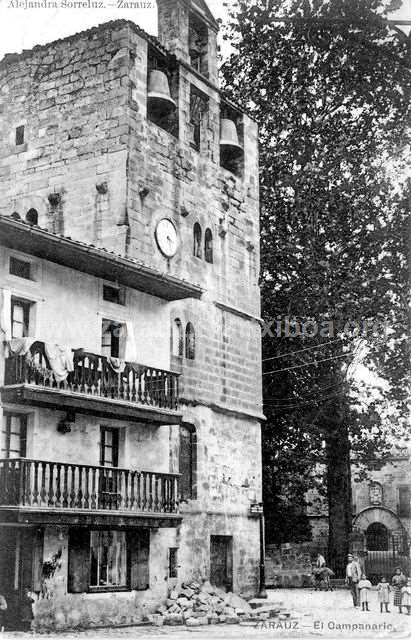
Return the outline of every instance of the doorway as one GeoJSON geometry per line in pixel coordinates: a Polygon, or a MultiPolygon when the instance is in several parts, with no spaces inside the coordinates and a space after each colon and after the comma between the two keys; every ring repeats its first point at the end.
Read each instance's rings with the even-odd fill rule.
{"type": "Polygon", "coordinates": [[[233,587],[233,540],[231,536],[216,535],[212,535],[210,539],[210,581],[212,585],[231,591],[233,587]]]}
{"type": "Polygon", "coordinates": [[[1,592],[7,601],[6,624],[8,629],[18,628],[20,621],[20,603],[26,587],[33,592],[41,592],[43,553],[43,530],[35,528],[11,527],[0,527],[0,562],[1,592]]]}

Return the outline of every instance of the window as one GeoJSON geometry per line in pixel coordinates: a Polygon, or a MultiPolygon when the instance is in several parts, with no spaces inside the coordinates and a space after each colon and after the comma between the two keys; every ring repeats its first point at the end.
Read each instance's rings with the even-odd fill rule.
{"type": "Polygon", "coordinates": [[[15,128],[15,142],[16,146],[18,146],[24,144],[25,140],[25,129],[24,125],[21,125],[15,128]]]}
{"type": "Polygon", "coordinates": [[[11,320],[12,330],[11,332],[12,338],[18,338],[27,337],[29,334],[29,326],[30,308],[31,304],[30,302],[12,297],[11,302],[11,320]]]}
{"type": "Polygon", "coordinates": [[[119,433],[118,429],[106,427],[101,427],[100,450],[100,465],[107,467],[118,467],[118,455],[119,433]]]}
{"type": "Polygon", "coordinates": [[[206,262],[211,263],[213,263],[213,244],[212,233],[211,231],[208,227],[205,232],[204,245],[204,253],[206,262]]]}
{"type": "Polygon", "coordinates": [[[189,322],[186,326],[185,347],[185,355],[187,359],[195,360],[195,333],[193,325],[189,322]]]}
{"type": "Polygon", "coordinates": [[[193,230],[193,253],[194,257],[202,258],[202,232],[200,224],[197,221],[194,225],[193,230]]]}
{"type": "Polygon", "coordinates": [[[107,357],[113,357],[118,358],[120,353],[120,341],[123,331],[123,324],[107,319],[102,320],[102,345],[101,350],[103,355],[107,357]]]}
{"type": "Polygon", "coordinates": [[[403,486],[398,489],[399,493],[398,514],[401,517],[411,517],[411,488],[408,486],[403,486]]]}
{"type": "Polygon", "coordinates": [[[173,323],[171,330],[171,351],[172,355],[181,358],[183,355],[183,328],[181,325],[181,320],[178,318],[176,318],[173,323]]]}
{"type": "Polygon", "coordinates": [[[178,548],[169,548],[169,562],[168,577],[171,578],[177,578],[177,560],[178,548]]]}
{"type": "Polygon", "coordinates": [[[109,591],[134,589],[141,590],[149,588],[149,547],[150,533],[148,529],[137,529],[123,530],[116,529],[94,530],[84,528],[74,529],[69,530],[68,567],[68,590],[72,593],[83,593],[89,591],[109,591]]]}
{"type": "Polygon", "coordinates": [[[11,256],[9,263],[9,273],[16,276],[27,279],[31,279],[31,263],[19,259],[15,257],[11,256]]]}
{"type": "Polygon", "coordinates": [[[0,457],[5,458],[17,458],[26,456],[27,417],[26,415],[9,413],[5,412],[3,415],[0,446],[0,457]]]}
{"type": "Polygon", "coordinates": [[[124,305],[125,303],[125,290],[118,287],[107,285],[103,285],[103,300],[117,304],[124,305]]]}
{"type": "Polygon", "coordinates": [[[208,32],[207,25],[200,20],[196,15],[191,14],[189,20],[189,47],[190,63],[193,68],[204,75],[208,75],[208,32]]]}
{"type": "Polygon", "coordinates": [[[196,499],[196,463],[197,465],[196,434],[194,425],[184,424],[180,426],[179,463],[179,471],[181,475],[180,480],[180,492],[182,500],[196,499]]]}
{"type": "Polygon", "coordinates": [[[99,494],[98,498],[100,508],[107,509],[118,509],[121,502],[121,497],[118,474],[112,471],[113,468],[118,468],[119,464],[119,433],[118,429],[106,427],[100,427],[100,465],[108,470],[101,470],[99,476],[99,494]]]}
{"type": "Polygon", "coordinates": [[[38,223],[38,213],[36,209],[32,208],[27,212],[26,217],[26,222],[31,225],[37,225],[38,223]]]}
{"type": "Polygon", "coordinates": [[[92,531],[90,538],[90,587],[127,587],[127,556],[126,531],[108,530],[102,531],[92,531]]]}
{"type": "Polygon", "coordinates": [[[207,110],[208,100],[206,95],[201,92],[191,84],[190,93],[190,145],[198,151],[200,150],[202,121],[207,110]]]}

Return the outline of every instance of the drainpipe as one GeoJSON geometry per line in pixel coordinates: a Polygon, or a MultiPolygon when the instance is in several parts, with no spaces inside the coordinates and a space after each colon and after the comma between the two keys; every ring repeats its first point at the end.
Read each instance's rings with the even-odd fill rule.
{"type": "Polygon", "coordinates": [[[259,516],[260,532],[260,568],[259,575],[259,591],[258,598],[267,598],[267,594],[265,586],[265,524],[264,517],[263,504],[261,504],[261,511],[259,516]]]}

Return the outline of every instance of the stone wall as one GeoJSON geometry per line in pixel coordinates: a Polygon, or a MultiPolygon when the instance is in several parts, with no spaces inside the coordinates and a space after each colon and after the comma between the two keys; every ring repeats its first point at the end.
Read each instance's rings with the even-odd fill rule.
{"type": "Polygon", "coordinates": [[[266,550],[265,562],[266,572],[266,585],[270,587],[298,588],[312,586],[313,582],[312,569],[312,561],[314,554],[313,544],[308,543],[287,543],[280,545],[267,545],[266,550]]]}

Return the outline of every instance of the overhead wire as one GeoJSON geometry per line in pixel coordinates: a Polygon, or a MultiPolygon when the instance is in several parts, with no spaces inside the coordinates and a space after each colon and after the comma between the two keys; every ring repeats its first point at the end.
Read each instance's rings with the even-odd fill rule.
{"type": "Polygon", "coordinates": [[[326,343],[318,345],[313,345],[313,346],[298,350],[286,353],[271,357],[262,359],[262,362],[266,362],[272,360],[283,358],[307,351],[315,349],[324,348],[329,345],[334,343],[339,342],[343,339],[342,338],[338,338],[338,339],[330,341],[326,343]]]}
{"type": "Polygon", "coordinates": [[[351,350],[344,354],[337,355],[332,357],[319,360],[315,360],[311,362],[292,366],[290,367],[270,371],[266,372],[263,372],[262,376],[272,374],[289,371],[309,366],[313,366],[325,362],[338,359],[339,358],[345,358],[354,352],[351,350]]]}

